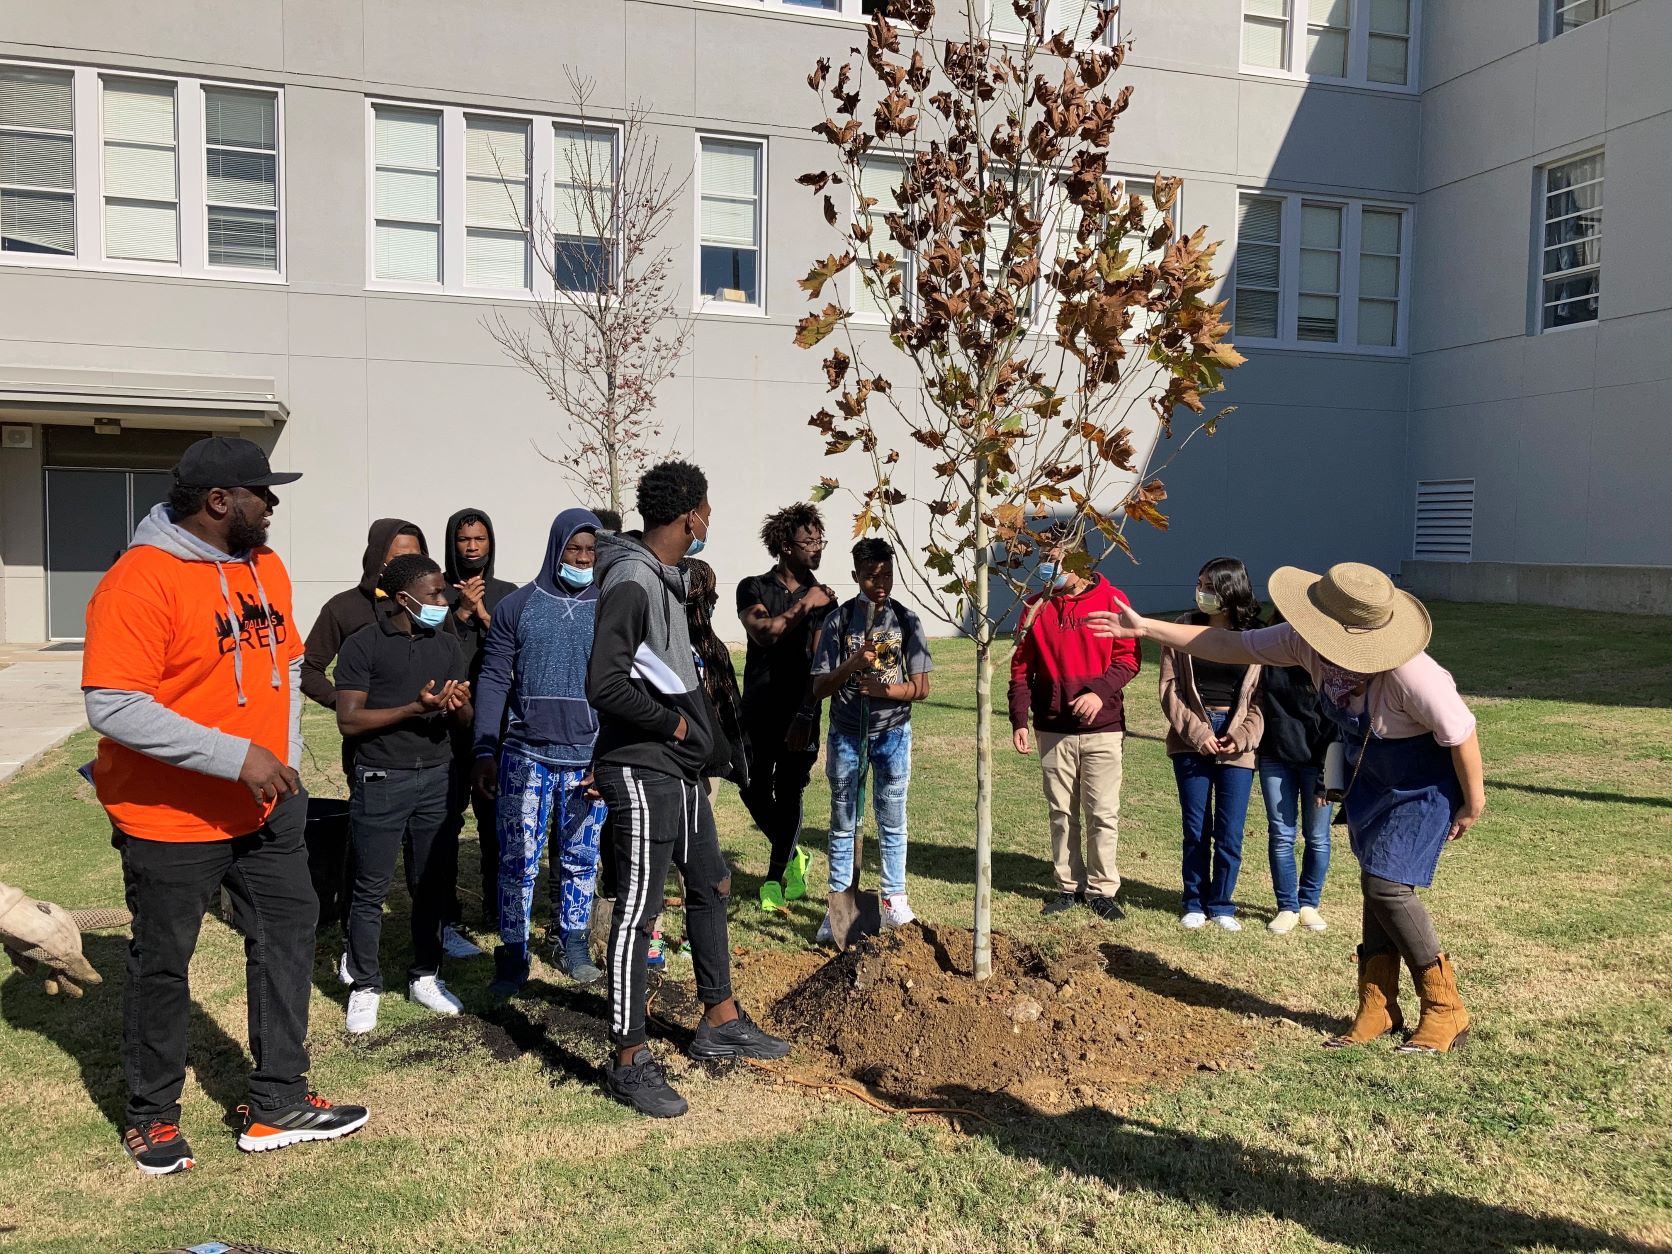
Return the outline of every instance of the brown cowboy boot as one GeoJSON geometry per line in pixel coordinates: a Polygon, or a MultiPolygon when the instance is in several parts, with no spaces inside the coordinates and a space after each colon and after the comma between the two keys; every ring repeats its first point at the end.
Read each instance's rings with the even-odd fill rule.
{"type": "Polygon", "coordinates": [[[1407,1053],[1444,1053],[1462,1048],[1467,1042],[1471,1019],[1459,996],[1454,969],[1448,957],[1442,953],[1434,964],[1413,974],[1420,998],[1421,1012],[1417,1029],[1399,1051],[1407,1053]]]}
{"type": "Polygon", "coordinates": [[[1397,1001],[1401,959],[1397,953],[1383,953],[1366,957],[1362,944],[1358,950],[1358,1011],[1350,1028],[1346,1033],[1324,1040],[1325,1048],[1340,1048],[1368,1043],[1386,1034],[1403,1030],[1403,1018],[1397,1001]]]}

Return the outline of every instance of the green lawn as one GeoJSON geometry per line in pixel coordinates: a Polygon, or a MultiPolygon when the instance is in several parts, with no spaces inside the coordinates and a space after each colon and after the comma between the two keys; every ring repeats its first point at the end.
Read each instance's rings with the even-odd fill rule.
{"type": "MultiPolygon", "coordinates": [[[[1667,621],[1516,608],[1438,605],[1435,655],[1456,673],[1480,715],[1490,803],[1486,819],[1446,856],[1430,902],[1477,1023],[1469,1051],[1445,1059],[1398,1057],[1385,1045],[1340,1054],[1317,1049],[1318,1025],[1350,1009],[1357,870],[1342,840],[1326,891],[1329,933],[1272,938],[1263,813],[1254,801],[1239,897],[1248,931],[1183,934],[1176,926],[1177,818],[1171,772],[1161,750],[1152,658],[1132,691],[1121,862],[1130,917],[1120,924],[1038,917],[1050,870],[1036,762],[1002,750],[996,803],[995,926],[1055,951],[1119,943],[1180,972],[1180,990],[1219,986],[1254,1042],[1254,1065],[1202,1072],[1117,1114],[1098,1101],[1065,1116],[1000,1119],[958,1131],[940,1119],[886,1117],[852,1101],[743,1074],[676,1073],[693,1111],[671,1124],[643,1121],[601,1097],[591,1079],[605,1052],[598,1001],[549,971],[511,1008],[487,1011],[487,963],[452,966],[448,978],[488,1021],[437,1022],[394,995],[373,1038],[349,1041],[324,956],[313,1007],[314,1083],[330,1097],[370,1104],[373,1122],[348,1142],[241,1157],[220,1121],[242,1096],[244,995],[238,937],[211,918],[194,967],[193,1059],[184,1112],[200,1166],[183,1177],[146,1181],[121,1156],[113,1123],[124,1096],[118,1056],[122,940],[107,934],[87,939],[107,982],[79,1005],[52,1001],[13,973],[0,984],[0,1095],[12,1131],[0,1146],[0,1249],[143,1252],[220,1236],[296,1250],[1092,1250],[1179,1251],[1672,1249],[1672,664],[1667,621]]],[[[940,644],[933,697],[918,710],[909,874],[914,906],[934,922],[967,924],[972,885],[971,651],[940,644]]],[[[0,792],[0,878],[73,907],[120,904],[120,881],[102,815],[70,768],[92,751],[85,734],[0,792]]],[[[719,804],[723,844],[738,867],[732,937],[760,971],[806,947],[819,910],[800,902],[791,920],[764,919],[752,905],[766,853],[728,786],[719,804]]],[[[332,728],[310,711],[311,788],[338,789],[332,728]]],[[[390,920],[384,962],[398,972],[404,920],[390,920]]],[[[825,804],[821,780],[807,806],[814,827],[825,804]]]]}

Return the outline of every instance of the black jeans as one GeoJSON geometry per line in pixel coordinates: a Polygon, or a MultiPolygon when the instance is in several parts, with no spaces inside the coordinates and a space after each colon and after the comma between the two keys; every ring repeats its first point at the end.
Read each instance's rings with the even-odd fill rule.
{"type": "Polygon", "coordinates": [[[457,870],[457,839],[448,835],[453,769],[451,762],[418,769],[388,769],[356,765],[350,796],[351,839],[355,855],[355,878],[348,928],[348,969],[355,989],[384,990],[379,956],[384,904],[390,892],[397,856],[402,857],[411,904],[412,963],[407,973],[410,981],[439,972],[442,956],[441,932],[452,902],[457,870]]]}
{"type": "Polygon", "coordinates": [[[123,1005],[123,1065],[129,1092],[126,1116],[129,1125],[153,1119],[178,1122],[186,1070],[190,997],[187,973],[205,914],[224,885],[232,900],[236,928],[245,936],[249,1042],[253,1064],[248,1086],[253,1107],[275,1111],[304,1098],[309,1061],[305,1046],[318,903],[310,879],[304,836],[307,798],[300,794],[278,805],[260,830],[231,840],[186,843],[137,839],[116,830],[112,841],[121,857],[127,906],[133,915],[123,1005]]]}
{"type": "Polygon", "coordinates": [[[767,880],[780,882],[794,850],[802,823],[802,799],[817,757],[817,745],[806,751],[793,751],[785,745],[788,724],[780,718],[752,720],[745,716],[745,728],[750,744],[749,785],[739,793],[754,822],[769,840],[770,858],[767,880]]]}
{"type": "Polygon", "coordinates": [[[664,886],[670,866],[677,866],[685,879],[686,936],[691,946],[698,997],[707,1006],[731,997],[727,917],[731,873],[722,855],[705,783],[640,768],[601,764],[596,769],[596,784],[608,809],[606,832],[607,857],[615,861],[618,893],[614,903],[608,952],[609,963],[610,1039],[620,1049],[645,1042],[646,958],[652,930],[663,905],[664,886]]]}

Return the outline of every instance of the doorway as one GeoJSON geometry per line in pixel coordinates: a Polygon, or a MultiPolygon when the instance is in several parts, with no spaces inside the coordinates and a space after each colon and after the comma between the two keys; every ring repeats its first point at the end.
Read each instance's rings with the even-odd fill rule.
{"type": "Polygon", "coordinates": [[[155,505],[166,500],[173,480],[169,471],[74,467],[47,467],[45,477],[48,636],[54,640],[79,640],[85,637],[86,607],[100,579],[128,546],[138,523],[155,505]]]}

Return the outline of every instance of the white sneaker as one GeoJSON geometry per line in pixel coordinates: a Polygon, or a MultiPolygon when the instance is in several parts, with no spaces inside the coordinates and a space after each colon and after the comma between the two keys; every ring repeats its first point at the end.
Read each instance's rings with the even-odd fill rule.
{"type": "Polygon", "coordinates": [[[1288,910],[1282,910],[1267,924],[1267,930],[1275,934],[1284,935],[1292,931],[1301,918],[1296,912],[1288,910]]]}
{"type": "Polygon", "coordinates": [[[915,921],[916,917],[910,907],[906,893],[882,897],[881,901],[885,924],[890,927],[899,927],[915,921]]]}
{"type": "Polygon", "coordinates": [[[352,1034],[367,1034],[377,1027],[381,993],[370,989],[362,989],[351,992],[347,1007],[346,1030],[352,1034]]]}
{"type": "Polygon", "coordinates": [[[1214,916],[1212,922],[1222,929],[1231,932],[1238,932],[1242,930],[1240,922],[1233,916],[1222,916],[1214,916]]]}
{"type": "Polygon", "coordinates": [[[1183,915],[1180,921],[1180,926],[1187,930],[1197,930],[1203,928],[1206,922],[1206,915],[1199,911],[1192,911],[1183,915]]]}
{"type": "Polygon", "coordinates": [[[816,945],[828,944],[833,942],[833,932],[828,912],[822,920],[814,939],[816,945]]]}
{"type": "Polygon", "coordinates": [[[458,1015],[462,1010],[462,1002],[448,990],[445,984],[436,976],[426,976],[409,983],[409,999],[436,1013],[449,1016],[458,1015]]]}
{"type": "Polygon", "coordinates": [[[1298,917],[1300,924],[1310,931],[1317,932],[1327,931],[1329,925],[1315,907],[1304,906],[1300,909],[1298,917]]]}
{"type": "Polygon", "coordinates": [[[345,986],[352,986],[354,981],[349,971],[348,962],[348,955],[346,951],[341,955],[337,969],[337,975],[341,983],[345,986]]]}
{"type": "Polygon", "coordinates": [[[443,951],[446,957],[459,960],[482,956],[484,951],[464,936],[454,927],[450,925],[443,928],[442,936],[443,951]]]}

